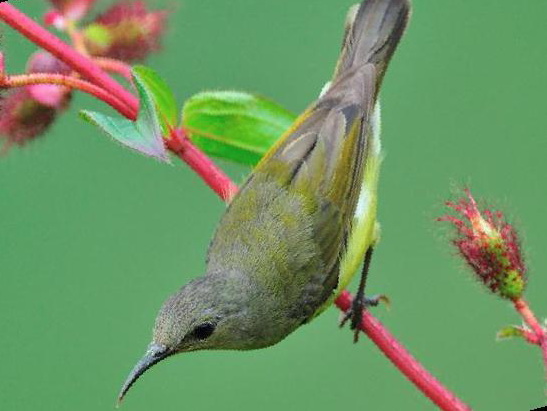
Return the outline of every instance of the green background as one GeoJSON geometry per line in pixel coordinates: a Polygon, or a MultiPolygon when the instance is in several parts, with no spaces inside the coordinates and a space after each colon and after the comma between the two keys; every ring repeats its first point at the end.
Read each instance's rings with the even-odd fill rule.
{"type": "MultiPolygon", "coordinates": [[[[520,228],[528,257],[530,279],[527,297],[539,316],[547,315],[547,268],[545,216],[547,161],[546,125],[547,63],[547,2],[498,0],[470,1],[415,0],[412,23],[386,77],[382,94],[385,159],[380,186],[380,217],[383,237],[373,263],[368,292],[389,294],[393,309],[377,308],[375,313],[439,379],[477,410],[527,410],[545,404],[543,372],[539,350],[520,341],[495,342],[495,332],[505,325],[521,323],[509,304],[485,293],[454,255],[446,228],[434,219],[445,212],[442,203],[460,186],[469,184],[476,196],[490,200],[507,212],[520,228]]],[[[72,106],[47,135],[0,160],[0,410],[112,410],[121,382],[147,345],[155,313],[166,296],[203,271],[206,247],[224,205],[184,164],[164,165],[120,147],[77,118],[78,108],[109,110],[86,96],[78,95],[72,106]]],[[[430,402],[408,383],[366,337],[353,346],[350,331],[337,329],[338,310],[332,309],[273,348],[251,352],[203,352],[181,355],[154,368],[141,379],[124,403],[125,410],[378,409],[434,410],[430,402]]],[[[239,0],[157,0],[155,7],[175,6],[162,52],[147,61],[174,87],[180,101],[203,89],[239,89],[266,94],[297,113],[315,98],[330,75],[337,56],[345,14],[352,0],[282,0],[274,2],[239,0]]],[[[19,72],[34,46],[2,25],[9,70],[19,72]]],[[[40,20],[45,1],[17,1],[21,9],[40,20]]],[[[244,167],[222,164],[238,182],[248,173],[244,167]]],[[[110,3],[100,0],[99,9],[110,3]]]]}

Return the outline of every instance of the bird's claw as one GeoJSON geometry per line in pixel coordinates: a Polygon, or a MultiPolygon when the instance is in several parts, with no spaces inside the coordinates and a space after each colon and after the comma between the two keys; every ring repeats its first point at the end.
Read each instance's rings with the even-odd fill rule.
{"type": "Polygon", "coordinates": [[[350,329],[354,331],[354,343],[358,342],[360,329],[359,325],[361,324],[363,315],[363,310],[368,307],[374,307],[382,303],[386,304],[389,309],[390,305],[390,299],[385,295],[375,295],[370,297],[356,298],[353,301],[351,308],[342,315],[339,325],[341,329],[351,318],[350,329]]]}

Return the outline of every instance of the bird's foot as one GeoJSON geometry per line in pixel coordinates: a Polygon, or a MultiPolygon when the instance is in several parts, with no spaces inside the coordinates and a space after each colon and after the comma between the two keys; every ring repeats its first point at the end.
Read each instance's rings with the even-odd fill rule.
{"type": "Polygon", "coordinates": [[[388,297],[384,295],[376,295],[369,297],[355,297],[352,304],[351,308],[341,315],[342,317],[339,325],[341,329],[350,319],[350,329],[354,331],[354,344],[358,341],[360,329],[359,325],[361,324],[364,308],[377,306],[381,303],[386,304],[389,308],[390,302],[388,297]]]}

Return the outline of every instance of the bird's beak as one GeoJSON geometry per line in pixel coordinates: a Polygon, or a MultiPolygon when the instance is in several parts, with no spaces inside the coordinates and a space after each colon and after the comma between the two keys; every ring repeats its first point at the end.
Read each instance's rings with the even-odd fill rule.
{"type": "Polygon", "coordinates": [[[148,348],[146,354],[142,357],[129,374],[119,394],[117,402],[117,406],[119,406],[127,392],[140,376],[146,371],[154,365],[169,356],[171,353],[167,346],[153,343],[148,348]]]}

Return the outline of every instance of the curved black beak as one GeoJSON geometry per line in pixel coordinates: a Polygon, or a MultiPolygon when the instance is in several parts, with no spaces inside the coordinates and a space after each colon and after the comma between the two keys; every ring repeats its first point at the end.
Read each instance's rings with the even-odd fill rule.
{"type": "Polygon", "coordinates": [[[171,354],[167,346],[153,343],[148,348],[146,354],[142,357],[129,374],[118,396],[117,405],[118,407],[120,405],[124,397],[128,391],[140,376],[146,371],[154,365],[167,357],[171,354]]]}

